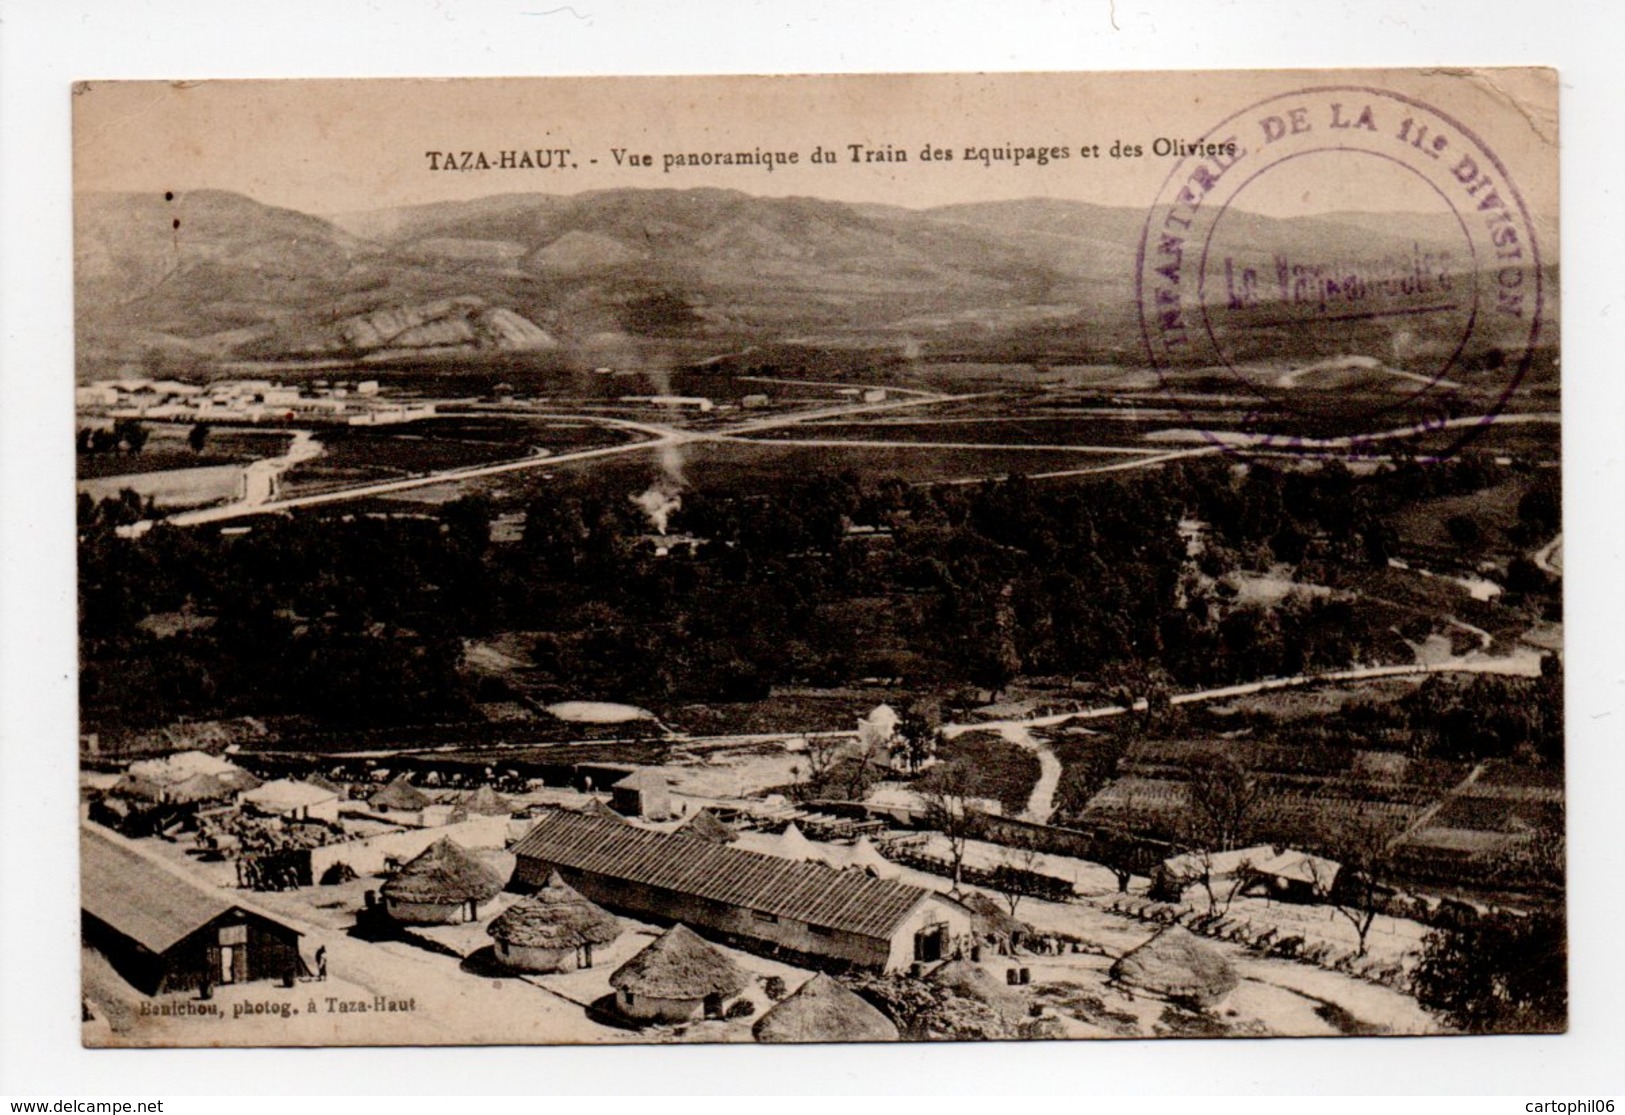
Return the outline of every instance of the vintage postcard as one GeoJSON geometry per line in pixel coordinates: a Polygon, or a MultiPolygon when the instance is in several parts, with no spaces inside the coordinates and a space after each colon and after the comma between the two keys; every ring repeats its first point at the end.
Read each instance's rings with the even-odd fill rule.
{"type": "Polygon", "coordinates": [[[74,101],[83,1042],[91,1046],[906,1041],[1555,1032],[1567,1028],[1556,73],[1549,70],[1434,70],[80,83],[74,101]]]}

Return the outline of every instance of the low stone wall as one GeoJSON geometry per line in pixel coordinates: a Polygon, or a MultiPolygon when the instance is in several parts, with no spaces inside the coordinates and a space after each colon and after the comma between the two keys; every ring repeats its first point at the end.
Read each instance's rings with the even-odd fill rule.
{"type": "Polygon", "coordinates": [[[983,829],[982,837],[990,842],[1016,847],[1033,848],[1041,852],[1089,860],[1095,842],[1094,833],[994,815],[983,815],[980,819],[983,829]]]}

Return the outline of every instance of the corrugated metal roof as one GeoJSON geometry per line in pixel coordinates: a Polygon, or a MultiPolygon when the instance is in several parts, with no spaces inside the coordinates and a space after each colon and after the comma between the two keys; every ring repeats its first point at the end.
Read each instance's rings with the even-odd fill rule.
{"type": "Polygon", "coordinates": [[[113,836],[88,826],[81,826],[81,898],[83,911],[155,953],[162,953],[199,928],[240,905],[193,883],[151,861],[113,836]]]}
{"type": "Polygon", "coordinates": [[[919,887],[871,877],[860,871],[839,871],[822,864],[797,862],[723,845],[716,845],[563,810],[551,810],[512,850],[519,857],[650,886],[859,935],[885,939],[929,892],[919,887]]]}

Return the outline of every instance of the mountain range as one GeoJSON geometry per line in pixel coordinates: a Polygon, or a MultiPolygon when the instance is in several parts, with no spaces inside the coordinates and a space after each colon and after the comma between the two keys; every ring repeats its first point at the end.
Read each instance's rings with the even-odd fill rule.
{"type": "MultiPolygon", "coordinates": [[[[226,359],[397,356],[414,352],[572,351],[655,338],[728,344],[806,339],[917,338],[929,347],[1025,338],[1094,337],[1108,350],[1133,348],[1138,334],[1132,294],[1143,211],[1045,199],[960,204],[922,210],[801,198],[761,198],[726,189],[602,191],[569,196],[517,194],[323,217],[263,204],[240,194],[205,189],[174,195],[83,193],[75,208],[76,301],[81,370],[138,360],[194,362],[226,359]]],[[[1284,220],[1241,214],[1230,240],[1302,246],[1305,253],[1344,246],[1368,255],[1449,248],[1426,219],[1350,214],[1284,220]]]]}

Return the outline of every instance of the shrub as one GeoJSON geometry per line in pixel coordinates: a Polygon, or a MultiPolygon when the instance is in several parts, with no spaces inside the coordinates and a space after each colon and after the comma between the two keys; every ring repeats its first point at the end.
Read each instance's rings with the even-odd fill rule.
{"type": "Polygon", "coordinates": [[[334,861],[323,873],[319,881],[321,885],[336,885],[352,881],[358,877],[357,872],[346,863],[342,861],[334,861]]]}
{"type": "Polygon", "coordinates": [[[1424,955],[1413,976],[1416,997],[1423,1005],[1440,1013],[1450,1024],[1470,1033],[1561,1032],[1566,1026],[1568,1010],[1566,928],[1560,915],[1545,912],[1522,916],[1495,912],[1463,927],[1435,930],[1424,942],[1424,955]]]}
{"type": "Polygon", "coordinates": [[[734,1020],[748,1018],[754,1015],[756,1009],[754,1003],[748,999],[741,998],[734,1001],[725,1009],[723,1017],[727,1020],[734,1020]]]}

